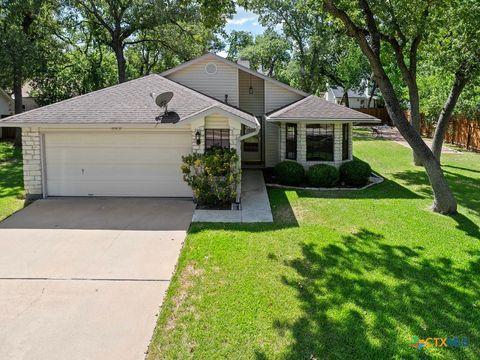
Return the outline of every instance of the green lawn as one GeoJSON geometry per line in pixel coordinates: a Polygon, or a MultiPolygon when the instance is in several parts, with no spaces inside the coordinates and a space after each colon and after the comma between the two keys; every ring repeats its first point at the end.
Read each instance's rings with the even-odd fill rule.
{"type": "Polygon", "coordinates": [[[0,221],[20,209],[24,206],[23,185],[23,179],[22,160],[21,149],[15,148],[11,142],[4,141],[0,141],[0,221]]]}
{"type": "Polygon", "coordinates": [[[429,211],[432,200],[424,171],[411,165],[410,151],[397,143],[366,138],[354,142],[355,155],[369,162],[375,171],[388,179],[384,183],[361,192],[324,193],[273,190],[269,192],[275,219],[274,225],[193,225],[189,233],[159,318],[149,352],[149,359],[195,358],[206,359],[403,359],[427,358],[450,359],[480,359],[480,154],[466,153],[444,156],[444,169],[460,204],[458,216],[447,217],[429,211]],[[463,349],[431,347],[420,351],[407,345],[415,334],[421,337],[468,337],[471,346],[463,349]]]}

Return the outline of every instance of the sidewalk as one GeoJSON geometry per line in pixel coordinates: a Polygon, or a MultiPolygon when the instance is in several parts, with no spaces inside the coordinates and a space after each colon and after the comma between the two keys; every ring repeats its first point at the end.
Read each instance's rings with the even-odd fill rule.
{"type": "Polygon", "coordinates": [[[211,222],[234,223],[246,223],[269,222],[273,222],[273,218],[270,205],[267,191],[261,170],[243,170],[242,177],[241,210],[195,210],[193,215],[192,222],[211,222]]]}

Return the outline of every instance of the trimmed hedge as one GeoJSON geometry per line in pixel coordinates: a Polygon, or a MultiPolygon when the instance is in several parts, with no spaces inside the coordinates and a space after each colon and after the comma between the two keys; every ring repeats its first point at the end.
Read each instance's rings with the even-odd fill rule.
{"type": "Polygon", "coordinates": [[[363,186],[367,184],[371,175],[372,170],[369,164],[360,160],[356,159],[345,163],[340,166],[340,174],[341,180],[345,182],[345,184],[353,186],[363,186]]]}
{"type": "Polygon", "coordinates": [[[283,161],[275,166],[274,171],[276,177],[281,184],[288,185],[297,185],[303,182],[305,174],[304,169],[302,165],[294,161],[283,161]]]}
{"type": "Polygon", "coordinates": [[[324,164],[318,164],[310,167],[307,174],[309,183],[316,187],[332,187],[334,186],[339,182],[340,174],[336,167],[330,165],[324,164]]]}

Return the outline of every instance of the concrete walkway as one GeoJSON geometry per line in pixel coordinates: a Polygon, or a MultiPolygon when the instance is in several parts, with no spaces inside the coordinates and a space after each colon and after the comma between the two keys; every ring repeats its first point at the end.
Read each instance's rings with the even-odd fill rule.
{"type": "Polygon", "coordinates": [[[37,201],[0,223],[0,359],[73,360],[88,359],[143,360],[153,332],[158,312],[176,264],[193,212],[192,200],[132,198],[52,198],[37,201]]]}
{"type": "Polygon", "coordinates": [[[241,210],[195,210],[192,220],[194,222],[212,222],[235,223],[246,223],[269,222],[273,222],[273,218],[270,205],[267,191],[264,180],[262,170],[243,170],[242,177],[241,210]]]}
{"type": "MultiPolygon", "coordinates": [[[[377,126],[376,129],[378,135],[377,136],[383,139],[390,140],[394,141],[401,145],[405,147],[411,148],[407,141],[403,137],[400,133],[397,128],[393,127],[385,126],[377,126]]],[[[442,153],[449,154],[457,154],[461,152],[448,146],[448,143],[444,143],[442,147],[442,153]]],[[[432,139],[427,138],[423,137],[423,139],[427,145],[427,146],[432,147],[432,139]]]]}

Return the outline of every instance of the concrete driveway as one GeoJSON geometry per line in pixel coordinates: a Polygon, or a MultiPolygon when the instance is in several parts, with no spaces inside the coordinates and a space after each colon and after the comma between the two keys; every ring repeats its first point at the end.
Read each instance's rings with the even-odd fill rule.
{"type": "Polygon", "coordinates": [[[153,331],[157,314],[176,264],[179,253],[192,217],[193,205],[192,201],[177,199],[102,198],[53,198],[38,201],[0,223],[0,359],[143,359],[153,331]]]}

